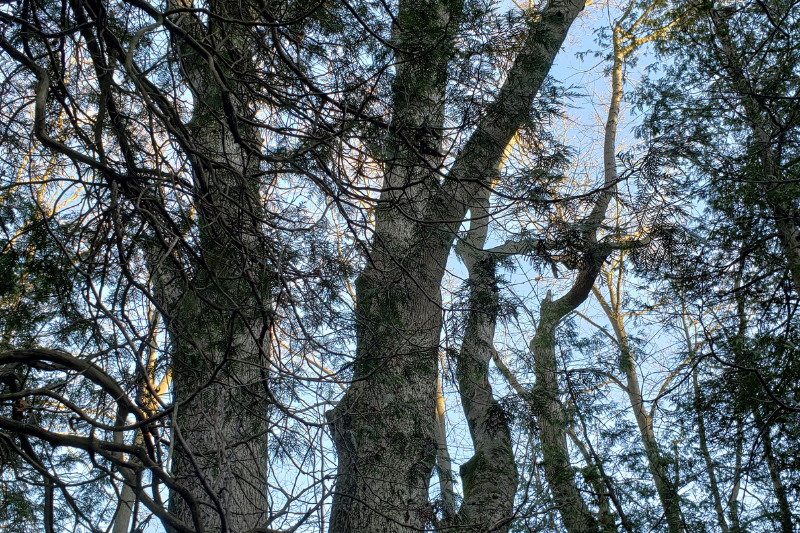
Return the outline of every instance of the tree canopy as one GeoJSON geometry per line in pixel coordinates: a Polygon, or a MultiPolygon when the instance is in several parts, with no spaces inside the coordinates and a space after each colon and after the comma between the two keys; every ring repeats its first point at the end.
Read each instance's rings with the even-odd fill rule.
{"type": "Polygon", "coordinates": [[[660,0],[499,2],[494,0],[13,0],[0,6],[0,527],[9,532],[353,533],[470,532],[643,532],[799,533],[800,496],[800,317],[800,3],[796,0],[660,0]]]}

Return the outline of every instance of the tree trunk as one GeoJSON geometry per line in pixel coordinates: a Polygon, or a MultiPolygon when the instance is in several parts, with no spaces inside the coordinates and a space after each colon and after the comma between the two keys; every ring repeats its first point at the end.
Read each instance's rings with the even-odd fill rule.
{"type": "Polygon", "coordinates": [[[741,482],[743,450],[743,426],[741,418],[736,419],[737,432],[734,456],[734,474],[732,488],[728,500],[730,527],[730,533],[740,533],[741,529],[739,515],[739,504],[738,500],[741,482]]]}
{"type": "Polygon", "coordinates": [[[591,486],[595,493],[599,512],[598,519],[601,533],[616,533],[617,529],[615,521],[612,514],[609,502],[611,498],[609,490],[605,483],[606,480],[601,466],[589,452],[584,444],[575,433],[573,429],[569,429],[568,434],[573,443],[579,450],[588,468],[597,471],[588,475],[584,475],[585,482],[591,486]]]}
{"type": "Polygon", "coordinates": [[[556,506],[569,533],[584,533],[595,532],[599,530],[597,522],[584,501],[575,481],[573,468],[570,461],[566,438],[567,419],[560,398],[557,363],[555,355],[555,330],[561,319],[567,313],[560,311],[555,303],[548,299],[542,302],[540,318],[535,336],[531,343],[531,349],[534,359],[536,383],[532,393],[536,418],[539,425],[545,475],[556,506]]]}
{"type": "Polygon", "coordinates": [[[331,532],[370,531],[398,532],[424,529],[433,519],[427,497],[430,475],[436,456],[435,413],[439,334],[442,323],[439,287],[445,258],[427,255],[417,265],[408,260],[401,269],[390,263],[383,272],[375,266],[369,267],[357,280],[358,350],[353,381],[341,402],[328,415],[339,459],[337,483],[331,518],[331,532]]]}
{"type": "Polygon", "coordinates": [[[440,178],[445,91],[455,35],[463,6],[460,1],[401,0],[392,38],[402,44],[394,82],[392,126],[385,155],[384,186],[376,210],[376,221],[367,266],[356,281],[356,354],[352,382],[341,402],[327,414],[339,462],[330,523],[330,533],[407,532],[424,530],[436,519],[428,497],[428,485],[437,452],[435,422],[438,355],[442,316],[440,285],[452,243],[467,210],[481,190],[490,189],[509,144],[529,113],[534,99],[570,26],[583,8],[583,1],[553,0],[543,9],[541,18],[531,22],[530,32],[497,97],[462,150],[443,182],[440,178]]]}
{"type": "Polygon", "coordinates": [[[257,7],[246,4],[211,3],[210,10],[216,16],[203,23],[192,15],[182,15],[178,20],[185,32],[218,52],[217,61],[212,63],[186,43],[179,44],[182,71],[194,97],[194,108],[188,128],[196,144],[196,153],[190,154],[197,202],[198,236],[201,252],[194,277],[183,282],[178,300],[173,303],[165,321],[173,349],[174,401],[179,410],[173,419],[172,438],[175,442],[173,476],[188,489],[195,502],[189,502],[173,493],[170,506],[186,524],[199,523],[207,531],[246,532],[262,524],[269,511],[266,487],[267,431],[269,404],[273,401],[268,384],[271,316],[271,267],[269,253],[273,246],[264,237],[258,175],[262,165],[252,149],[260,144],[257,132],[239,121],[254,117],[249,95],[242,81],[254,67],[250,60],[241,57],[241,51],[256,48],[248,42],[255,37],[243,25],[227,23],[221,19],[252,20],[257,7]]]}
{"type": "Polygon", "coordinates": [[[695,408],[698,426],[698,434],[701,453],[704,459],[709,479],[710,488],[715,510],[717,515],[717,521],[722,533],[729,533],[728,523],[725,519],[723,506],[716,478],[715,466],[708,448],[705,424],[703,413],[702,393],[699,384],[697,375],[698,371],[697,366],[693,371],[693,381],[695,408]]]}
{"type": "Polygon", "coordinates": [[[472,533],[491,532],[504,533],[508,531],[513,513],[514,496],[517,488],[518,474],[511,440],[508,415],[493,396],[489,378],[489,363],[492,358],[494,333],[498,307],[498,295],[494,272],[496,258],[486,257],[475,263],[478,282],[471,288],[470,307],[462,348],[458,357],[457,375],[463,408],[473,444],[474,454],[470,460],[462,465],[460,471],[463,489],[463,498],[457,523],[472,533]]]}
{"type": "MultiPolygon", "coordinates": [[[[640,438],[646,454],[648,465],[669,529],[670,533],[678,533],[683,531],[683,524],[676,486],[667,473],[667,468],[672,461],[664,457],[658,445],[652,426],[652,420],[645,408],[632,351],[629,346],[623,320],[618,307],[622,299],[622,294],[613,295],[610,304],[605,300],[597,289],[593,288],[594,293],[605,312],[614,330],[620,352],[620,369],[625,373],[627,396],[640,432],[640,438]]],[[[609,273],[608,283],[611,291],[611,274],[609,273]]],[[[620,258],[620,270],[622,267],[622,258],[620,258]]]]}
{"type": "Polygon", "coordinates": [[[460,467],[463,490],[463,498],[458,514],[453,520],[443,521],[442,528],[456,526],[475,533],[491,532],[504,533],[508,531],[513,513],[514,497],[517,489],[518,475],[511,439],[509,417],[494,397],[489,380],[489,366],[495,351],[493,343],[499,308],[499,292],[496,275],[497,256],[484,250],[490,218],[488,190],[470,210],[470,232],[457,249],[468,270],[469,299],[465,332],[457,363],[457,376],[462,405],[473,445],[474,455],[460,467]]]}
{"type": "Polygon", "coordinates": [[[568,533],[586,533],[599,531],[599,525],[584,500],[576,483],[567,445],[566,432],[569,422],[560,398],[561,394],[558,379],[559,371],[555,354],[556,342],[556,329],[561,320],[585,301],[610,249],[596,244],[590,246],[584,261],[584,267],[580,270],[570,291],[554,302],[550,294],[541,303],[539,323],[530,346],[533,355],[536,383],[531,393],[532,407],[540,429],[540,439],[543,453],[545,476],[568,533]]]}
{"type": "Polygon", "coordinates": [[[788,491],[781,478],[781,468],[774,453],[772,439],[770,433],[770,427],[765,424],[757,408],[756,411],[756,422],[760,429],[763,441],[763,453],[772,482],[774,494],[777,500],[779,513],[778,512],[781,533],[793,533],[792,514],[788,499],[788,491]]]}

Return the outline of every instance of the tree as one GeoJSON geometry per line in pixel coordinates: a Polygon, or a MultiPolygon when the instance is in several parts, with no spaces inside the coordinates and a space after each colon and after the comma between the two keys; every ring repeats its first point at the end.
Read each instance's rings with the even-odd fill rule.
{"type": "Polygon", "coordinates": [[[0,524],[12,531],[87,530],[265,533],[303,531],[360,532],[562,530],[570,533],[723,527],[718,496],[713,521],[693,515],[702,473],[660,447],[637,408],[636,388],[619,411],[606,381],[636,383],[630,359],[638,346],[622,321],[624,301],[606,302],[619,369],[609,369],[601,342],[583,338],[573,316],[588,316],[597,277],[627,253],[640,275],[676,290],[665,293],[695,325],[717,320],[702,341],[669,353],[696,362],[653,402],[670,410],[660,418],[705,434],[700,452],[719,496],[730,490],[729,522],[790,529],[797,469],[790,457],[795,408],[794,304],[791,224],[795,82],[794,3],[754,4],[725,23],[715,3],[676,5],[658,0],[609,7],[611,103],[596,180],[572,172],[569,141],[556,142],[551,119],[576,96],[547,76],[559,51],[588,1],[554,0],[509,6],[476,0],[167,2],[156,5],[138,0],[21,0],[0,10],[2,144],[0,234],[0,524]],[[746,64],[739,48],[761,38],[788,66],[768,73],[770,92],[733,86],[735,105],[677,122],[670,135],[693,126],[702,134],[682,148],[655,129],[672,118],[655,99],[646,104],[653,141],[620,155],[616,142],[626,68],[635,69],[634,50],[650,42],[674,62],[705,73],[706,61],[746,64]],[[761,192],[778,168],[787,173],[775,190],[754,200],[746,186],[729,192],[709,170],[713,159],[756,173],[761,192]],[[712,215],[690,218],[691,203],[675,192],[675,167],[703,178],[712,215]],[[739,108],[748,111],[736,130],[743,158],[724,159],[710,148],[739,108]],[[704,236],[719,252],[699,269],[701,283],[682,283],[686,266],[704,250],[697,239],[675,246],[680,233],[704,236]],[[679,25],[697,42],[717,41],[722,54],[682,56],[670,29],[679,25]],[[465,447],[455,446],[444,399],[453,384],[457,387],[465,447]],[[740,287],[784,290],[783,298],[736,307],[730,297],[740,287]],[[766,503],[747,512],[734,509],[744,475],[766,503]],[[701,416],[705,404],[731,414],[739,431],[721,436],[717,422],[701,416]],[[536,274],[542,282],[517,299],[518,277],[536,274]],[[744,466],[750,443],[765,461],[761,468],[744,466]],[[765,151],[758,130],[784,143],[765,151]],[[725,398],[732,375],[746,394],[725,398]],[[592,354],[582,369],[569,357],[572,351],[592,354]],[[742,239],[741,227],[777,229],[742,239]],[[463,273],[463,290],[449,294],[449,281],[463,273]],[[731,375],[700,362],[729,362],[731,375]],[[495,348],[497,331],[507,336],[503,355],[495,348]],[[738,275],[723,266],[737,252],[738,275]],[[772,114],[789,130],[767,127],[772,114]],[[769,258],[767,271],[754,267],[758,258],[769,258]],[[522,346],[506,364],[509,344],[522,346]]]}
{"type": "MultiPolygon", "coordinates": [[[[663,148],[664,161],[682,167],[708,208],[698,233],[705,243],[683,256],[693,272],[677,274],[684,291],[688,287],[699,308],[715,309],[710,325],[704,311],[695,311],[695,319],[703,323],[706,349],[714,360],[728,368],[722,383],[715,380],[696,387],[698,410],[723,405],[736,422],[734,479],[730,502],[730,529],[741,530],[736,500],[740,485],[743,438],[752,440],[752,451],[760,450],[767,472],[751,469],[747,475],[769,478],[775,529],[788,532],[793,529],[787,481],[796,475],[774,455],[772,417],[782,420],[780,425],[796,423],[796,398],[785,386],[794,379],[794,308],[800,279],[797,275],[797,199],[795,178],[797,163],[797,43],[794,37],[798,20],[797,2],[746,2],[736,6],[706,1],[687,25],[692,35],[664,45],[677,62],[658,85],[658,99],[648,126],[663,148]],[[710,405],[707,394],[716,389],[720,393],[710,405]],[[681,87],[677,92],[674,85],[679,71],[681,87]],[[693,82],[686,84],[686,73],[691,73],[693,82]]],[[[712,489],[717,499],[715,505],[720,529],[727,530],[718,490],[712,489]]],[[[708,450],[702,452],[711,475],[713,471],[708,450]]],[[[785,432],[776,439],[787,444],[794,439],[785,432]]],[[[702,432],[706,422],[698,420],[702,432]]]]}
{"type": "MultiPolygon", "coordinates": [[[[267,528],[300,503],[299,494],[285,494],[286,511],[276,511],[270,491],[271,433],[308,425],[292,404],[305,401],[297,390],[307,370],[273,357],[275,348],[291,341],[293,354],[317,342],[306,321],[316,313],[313,297],[345,283],[321,279],[315,292],[297,290],[312,283],[325,241],[311,231],[330,222],[322,212],[300,207],[279,190],[294,182],[312,188],[316,205],[335,204],[338,219],[355,227],[348,239],[362,241],[365,261],[355,285],[355,359],[347,393],[328,415],[339,460],[331,513],[331,531],[424,529],[433,519],[426,494],[435,448],[433,417],[441,313],[439,287],[457,227],[481,190],[490,188],[508,145],[529,115],[532,103],[574,18],[584,9],[583,1],[556,1],[528,10],[516,25],[525,34],[492,104],[478,110],[451,102],[454,68],[468,66],[473,50],[457,42],[473,25],[491,17],[491,10],[464,2],[402,2],[393,9],[381,4],[251,3],[169,4],[159,7],[139,2],[65,2],[15,5],[2,13],[6,139],[29,150],[35,159],[53,154],[60,171],[40,180],[50,197],[74,190],[77,198],[46,218],[47,238],[80,281],[69,298],[92,318],[87,343],[39,335],[26,344],[13,333],[2,359],[12,415],[3,418],[4,439],[45,482],[45,528],[54,529],[53,485],[61,491],[60,499],[86,528],[113,519],[118,530],[129,528],[129,509],[143,505],[171,530],[247,531],[267,528]],[[99,510],[74,498],[62,467],[51,461],[70,448],[108,474],[89,487],[121,490],[118,511],[99,510]],[[349,202],[374,202],[375,224],[366,240],[349,202]],[[42,414],[52,408],[52,427],[44,430],[42,414]],[[340,50],[325,50],[323,43],[339,39],[340,50]],[[372,169],[348,174],[340,164],[372,169]],[[301,336],[274,337],[294,328],[301,336]],[[169,491],[169,505],[163,502],[161,484],[169,491]]],[[[327,496],[317,483],[318,499],[300,519],[305,521],[327,496]]],[[[6,151],[8,169],[32,169],[6,151]]],[[[10,231],[24,234],[25,226],[11,219],[10,231]]]]}

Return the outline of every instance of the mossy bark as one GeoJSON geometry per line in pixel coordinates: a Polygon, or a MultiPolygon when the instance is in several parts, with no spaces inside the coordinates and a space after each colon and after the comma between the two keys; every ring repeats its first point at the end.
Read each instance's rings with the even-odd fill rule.
{"type": "Polygon", "coordinates": [[[382,156],[384,183],[375,214],[375,228],[368,252],[367,266],[356,282],[357,345],[353,379],[343,399],[328,415],[339,463],[331,514],[330,533],[409,532],[430,529],[436,517],[428,496],[428,486],[437,453],[436,425],[436,386],[442,314],[440,286],[455,235],[474,198],[490,188],[513,137],[528,117],[535,97],[572,22],[584,7],[584,1],[553,0],[542,10],[495,101],[491,104],[448,172],[444,166],[443,142],[446,87],[463,5],[461,0],[400,0],[391,39],[398,45],[391,127],[382,156]]]}
{"type": "Polygon", "coordinates": [[[252,147],[259,145],[257,132],[241,121],[253,117],[254,109],[242,80],[256,66],[240,52],[256,47],[248,42],[255,37],[246,26],[224,20],[253,20],[257,5],[213,2],[208,7],[215,16],[204,22],[188,14],[177,19],[186,33],[214,51],[215,62],[184,43],[175,43],[180,53],[182,73],[193,95],[194,107],[190,122],[186,125],[197,146],[190,155],[196,200],[196,228],[200,251],[193,276],[180,282],[180,293],[165,316],[172,349],[175,412],[172,435],[175,445],[172,475],[187,488],[194,502],[173,494],[169,506],[185,522],[208,531],[246,532],[263,524],[269,510],[266,479],[268,408],[273,399],[269,387],[272,266],[268,257],[272,245],[265,236],[259,184],[260,162],[252,147]]]}

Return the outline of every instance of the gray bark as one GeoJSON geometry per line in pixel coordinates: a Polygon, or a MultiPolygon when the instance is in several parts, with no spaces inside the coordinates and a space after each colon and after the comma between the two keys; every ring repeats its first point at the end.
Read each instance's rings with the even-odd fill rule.
{"type": "Polygon", "coordinates": [[[620,352],[620,368],[626,375],[626,391],[633,414],[638,426],[641,440],[648,461],[648,465],[670,532],[675,533],[683,531],[683,524],[676,486],[677,481],[670,478],[667,469],[673,461],[663,455],[653,431],[653,420],[645,407],[634,359],[628,341],[620,306],[623,298],[620,287],[622,264],[623,259],[620,258],[616,292],[613,288],[612,270],[609,270],[607,281],[609,288],[610,302],[605,300],[599,290],[593,288],[594,293],[612,326],[620,352]]]}
{"type": "MultiPolygon", "coordinates": [[[[178,442],[172,475],[179,483],[170,496],[170,508],[180,517],[175,523],[191,524],[197,531],[248,531],[258,524],[267,508],[264,490],[265,475],[264,396],[260,370],[267,347],[269,295],[265,262],[258,259],[261,207],[254,175],[259,163],[251,157],[250,135],[242,128],[236,131],[236,115],[248,117],[248,106],[237,101],[237,89],[216,80],[235,79],[226,68],[213,62],[183,41],[179,49],[183,72],[196,102],[191,123],[185,126],[194,137],[182,147],[189,157],[193,173],[198,221],[198,236],[201,252],[193,277],[183,275],[182,265],[172,264],[172,247],[158,241],[175,228],[161,217],[161,200],[152,193],[158,187],[142,187],[143,180],[123,179],[111,183],[113,203],[125,197],[153,218],[155,233],[162,232],[144,252],[173,349],[174,402],[181,405],[181,420],[172,420],[172,440],[178,442]]],[[[97,39],[89,30],[83,5],[71,3],[84,35],[97,74],[101,104],[97,123],[107,121],[113,129],[128,171],[135,175],[137,167],[136,152],[112,91],[114,69],[107,64],[97,39]]],[[[188,34],[201,40],[213,35],[223,55],[230,57],[245,47],[240,32],[228,31],[213,18],[206,27],[189,15],[175,18],[188,34]]],[[[43,68],[37,88],[36,134],[44,144],[72,158],[96,167],[97,163],[49,138],[44,130],[44,109],[49,81],[43,68]]],[[[115,527],[120,531],[130,519],[131,486],[136,482],[127,468],[120,469],[125,480],[115,527]]],[[[164,106],[174,127],[180,127],[177,112],[164,106]]],[[[239,5],[234,18],[248,20],[247,7],[239,5]]],[[[126,62],[127,73],[142,83],[141,73],[126,62]]],[[[224,3],[209,6],[214,14],[225,8],[224,3]]],[[[100,166],[105,165],[105,154],[99,150],[100,166]]]]}
{"type": "Polygon", "coordinates": [[[465,527],[467,531],[504,533],[508,530],[513,513],[514,496],[517,488],[518,476],[510,435],[509,418],[492,394],[492,388],[489,382],[489,364],[492,358],[494,330],[497,316],[498,296],[494,272],[496,259],[492,257],[484,257],[475,264],[477,282],[472,288],[470,298],[470,309],[463,344],[458,358],[457,375],[462,404],[473,444],[474,454],[468,462],[462,465],[460,471],[464,495],[457,522],[465,527]]]}
{"type": "Polygon", "coordinates": [[[533,27],[499,94],[442,183],[439,178],[444,89],[461,2],[401,1],[393,38],[403,44],[409,60],[397,68],[392,122],[397,128],[390,139],[384,174],[384,187],[378,206],[368,265],[356,281],[357,350],[352,384],[339,404],[328,415],[339,461],[330,525],[330,533],[403,532],[423,530],[435,519],[428,497],[428,483],[438,450],[435,428],[437,361],[442,318],[440,286],[453,238],[470,205],[482,189],[490,188],[509,143],[531,109],[532,102],[573,20],[583,8],[583,1],[552,0],[533,27]]]}
{"type": "Polygon", "coordinates": [[[693,372],[693,385],[698,426],[698,434],[701,453],[703,457],[708,475],[712,499],[717,517],[718,524],[722,533],[728,533],[729,529],[724,514],[721,497],[716,477],[716,468],[707,445],[707,440],[705,422],[700,401],[701,396],[701,392],[697,377],[698,371],[696,366],[693,372]]]}
{"type": "Polygon", "coordinates": [[[558,377],[560,373],[555,353],[556,345],[556,328],[562,319],[586,300],[596,277],[610,249],[601,251],[598,246],[596,251],[587,258],[572,287],[565,295],[554,301],[550,295],[541,303],[539,323],[530,346],[533,355],[536,383],[531,393],[533,410],[540,428],[540,436],[545,474],[554,502],[569,533],[585,533],[599,531],[599,524],[584,500],[576,483],[567,445],[566,432],[569,423],[561,397],[558,377]]]}
{"type": "Polygon", "coordinates": [[[373,531],[399,532],[424,529],[434,518],[427,496],[429,479],[438,452],[435,423],[439,336],[442,324],[440,284],[452,238],[419,221],[424,220],[431,190],[438,186],[438,172],[443,157],[437,153],[441,148],[447,65],[453,50],[453,37],[463,5],[459,1],[449,2],[404,0],[400,2],[392,37],[402,48],[395,75],[392,123],[397,126],[387,145],[383,190],[377,207],[375,229],[367,266],[356,281],[357,350],[352,383],[336,408],[327,414],[338,457],[338,473],[330,517],[330,533],[373,531]]]}
{"type": "Polygon", "coordinates": [[[471,210],[470,230],[467,237],[457,248],[468,270],[469,299],[465,332],[457,363],[457,376],[462,405],[473,445],[474,455],[460,467],[463,490],[463,499],[457,515],[451,520],[443,521],[442,527],[458,526],[467,531],[504,533],[508,531],[513,513],[514,497],[517,489],[518,475],[511,439],[509,417],[494,397],[489,378],[489,367],[495,351],[493,344],[499,308],[499,298],[496,274],[497,257],[484,249],[490,217],[488,191],[471,210]]]}
{"type": "MultiPolygon", "coordinates": [[[[187,127],[196,143],[196,152],[190,155],[197,197],[198,235],[201,253],[194,278],[184,281],[179,297],[171,307],[166,323],[173,347],[174,403],[180,404],[177,419],[172,420],[172,436],[175,446],[172,474],[199,503],[199,512],[174,492],[171,497],[170,508],[183,520],[207,531],[246,532],[262,524],[269,509],[266,491],[267,419],[271,398],[267,378],[270,341],[270,287],[271,275],[267,253],[271,245],[263,239],[261,202],[257,174],[261,168],[252,148],[258,145],[258,134],[239,122],[240,118],[252,118],[253,111],[241,80],[253,66],[248,58],[240,57],[242,50],[254,49],[247,28],[210,17],[205,24],[187,14],[176,20],[189,36],[218,52],[214,62],[184,42],[179,49],[182,71],[195,99],[192,117],[187,127]]],[[[258,7],[250,4],[230,4],[213,2],[208,8],[217,16],[238,20],[252,20],[258,7]]]]}

